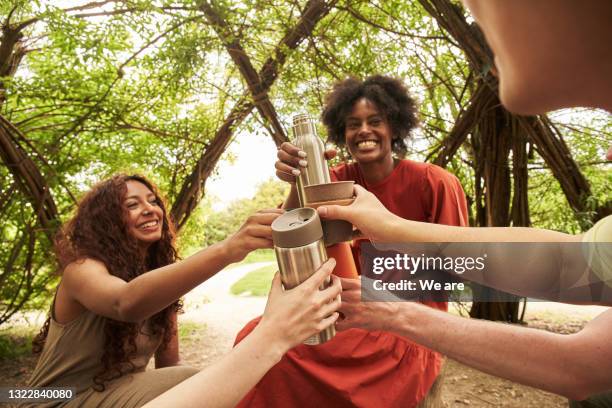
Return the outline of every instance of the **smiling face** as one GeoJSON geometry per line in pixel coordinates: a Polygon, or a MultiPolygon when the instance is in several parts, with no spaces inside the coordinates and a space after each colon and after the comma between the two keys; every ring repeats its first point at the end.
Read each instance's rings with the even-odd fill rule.
{"type": "Polygon", "coordinates": [[[147,246],[161,239],[164,216],[157,197],[146,185],[134,180],[128,180],[126,183],[127,190],[123,204],[125,210],[127,215],[127,225],[129,234],[143,244],[147,246]]]}
{"type": "Polygon", "coordinates": [[[371,101],[365,98],[360,98],[354,105],[345,122],[345,142],[348,149],[353,158],[359,163],[364,163],[381,162],[390,158],[391,154],[392,130],[386,118],[371,101]]]}

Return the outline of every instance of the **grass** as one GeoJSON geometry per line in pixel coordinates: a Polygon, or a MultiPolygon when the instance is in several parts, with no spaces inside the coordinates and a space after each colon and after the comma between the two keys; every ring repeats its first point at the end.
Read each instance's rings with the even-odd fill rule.
{"type": "Polygon", "coordinates": [[[235,266],[241,265],[259,262],[271,262],[276,260],[275,255],[273,249],[259,249],[249,253],[244,260],[237,264],[235,266]]]}
{"type": "Polygon", "coordinates": [[[0,330],[0,361],[12,360],[17,359],[23,356],[31,354],[32,342],[33,337],[37,334],[39,327],[29,326],[14,326],[0,330]]]}
{"type": "Polygon", "coordinates": [[[268,295],[273,277],[278,268],[276,264],[272,264],[258,269],[247,274],[241,279],[233,284],[229,291],[234,295],[248,294],[251,296],[266,296],[268,295]]]}
{"type": "Polygon", "coordinates": [[[206,329],[206,325],[189,321],[180,321],[178,327],[178,332],[179,340],[180,344],[188,346],[191,345],[196,344],[205,331],[206,329]]]}

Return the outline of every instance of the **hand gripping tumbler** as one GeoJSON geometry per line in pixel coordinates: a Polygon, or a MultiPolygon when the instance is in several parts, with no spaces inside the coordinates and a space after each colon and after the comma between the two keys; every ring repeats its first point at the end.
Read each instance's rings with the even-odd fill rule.
{"type": "MultiPolygon", "coordinates": [[[[277,260],[283,285],[287,289],[291,289],[308,279],[328,258],[323,240],[323,232],[320,220],[316,210],[309,208],[299,208],[283,214],[272,223],[272,236],[277,260]]],[[[306,340],[305,344],[315,345],[323,343],[335,336],[335,327],[332,325],[306,340]]],[[[330,285],[329,277],[320,289],[324,289],[330,285]]]]}

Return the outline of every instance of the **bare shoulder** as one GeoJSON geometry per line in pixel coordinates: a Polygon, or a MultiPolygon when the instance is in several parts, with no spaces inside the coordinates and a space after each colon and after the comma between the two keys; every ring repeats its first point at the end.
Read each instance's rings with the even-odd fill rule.
{"type": "Polygon", "coordinates": [[[103,262],[90,258],[84,258],[75,261],[67,265],[63,272],[63,280],[70,281],[85,276],[91,277],[93,273],[93,275],[105,274],[107,275],[109,274],[108,270],[106,266],[103,262]]]}

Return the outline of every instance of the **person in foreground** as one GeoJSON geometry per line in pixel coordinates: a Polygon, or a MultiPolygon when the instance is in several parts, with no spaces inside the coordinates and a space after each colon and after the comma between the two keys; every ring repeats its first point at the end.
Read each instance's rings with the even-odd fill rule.
{"type": "MultiPolygon", "coordinates": [[[[51,309],[50,315],[33,345],[41,355],[28,384],[32,387],[74,387],[77,395],[65,406],[139,407],[195,374],[192,380],[156,400],[155,406],[178,406],[189,403],[190,394],[181,390],[195,383],[192,393],[207,397],[207,406],[229,406],[234,404],[287,350],[336,320],[340,286],[337,280],[327,290],[317,290],[334,268],[334,260],[330,261],[300,287],[283,292],[278,275],[274,280],[262,323],[241,346],[212,366],[197,374],[197,369],[180,365],[176,316],[181,296],[231,263],[242,260],[252,249],[271,247],[271,222],[283,212],[277,209],[263,210],[251,216],[238,232],[221,242],[200,251],[185,260],[178,261],[174,242],[175,234],[164,203],[154,185],[142,176],[116,175],[94,186],[79,203],[76,213],[60,230],[55,245],[62,276],[51,309]],[[155,370],[144,370],[154,354],[155,370]],[[237,365],[250,370],[236,370],[237,365]]],[[[59,406],[62,401],[54,401],[42,406],[59,406]]]]}
{"type": "MultiPolygon", "coordinates": [[[[612,310],[607,310],[588,324],[577,334],[565,335],[452,316],[412,302],[362,302],[360,281],[344,279],[341,312],[346,317],[336,324],[340,330],[352,327],[392,331],[482,371],[579,400],[592,396],[586,403],[571,402],[573,406],[612,407],[612,340],[612,310]]],[[[483,30],[494,53],[500,80],[500,99],[507,108],[517,113],[534,114],[565,107],[586,106],[612,110],[612,54],[609,49],[612,38],[612,2],[605,0],[578,2],[571,0],[464,0],[483,30]]],[[[524,228],[465,228],[426,224],[400,219],[386,210],[372,194],[356,185],[357,200],[349,207],[330,206],[318,208],[323,218],[348,220],[373,241],[388,242],[612,242],[612,216],[605,217],[583,236],[573,236],[552,231],[524,228]]],[[[554,268],[546,267],[542,270],[514,270],[505,272],[525,277],[511,280],[504,279],[503,268],[493,276],[487,276],[487,285],[520,295],[531,295],[528,285],[516,286],[514,282],[543,278],[540,274],[555,274],[554,268]]],[[[612,286],[612,252],[609,245],[603,245],[587,260],[604,285],[612,286]]],[[[556,261],[547,252],[541,262],[545,266],[556,261]]],[[[607,155],[612,160],[612,146],[607,155]]]]}

